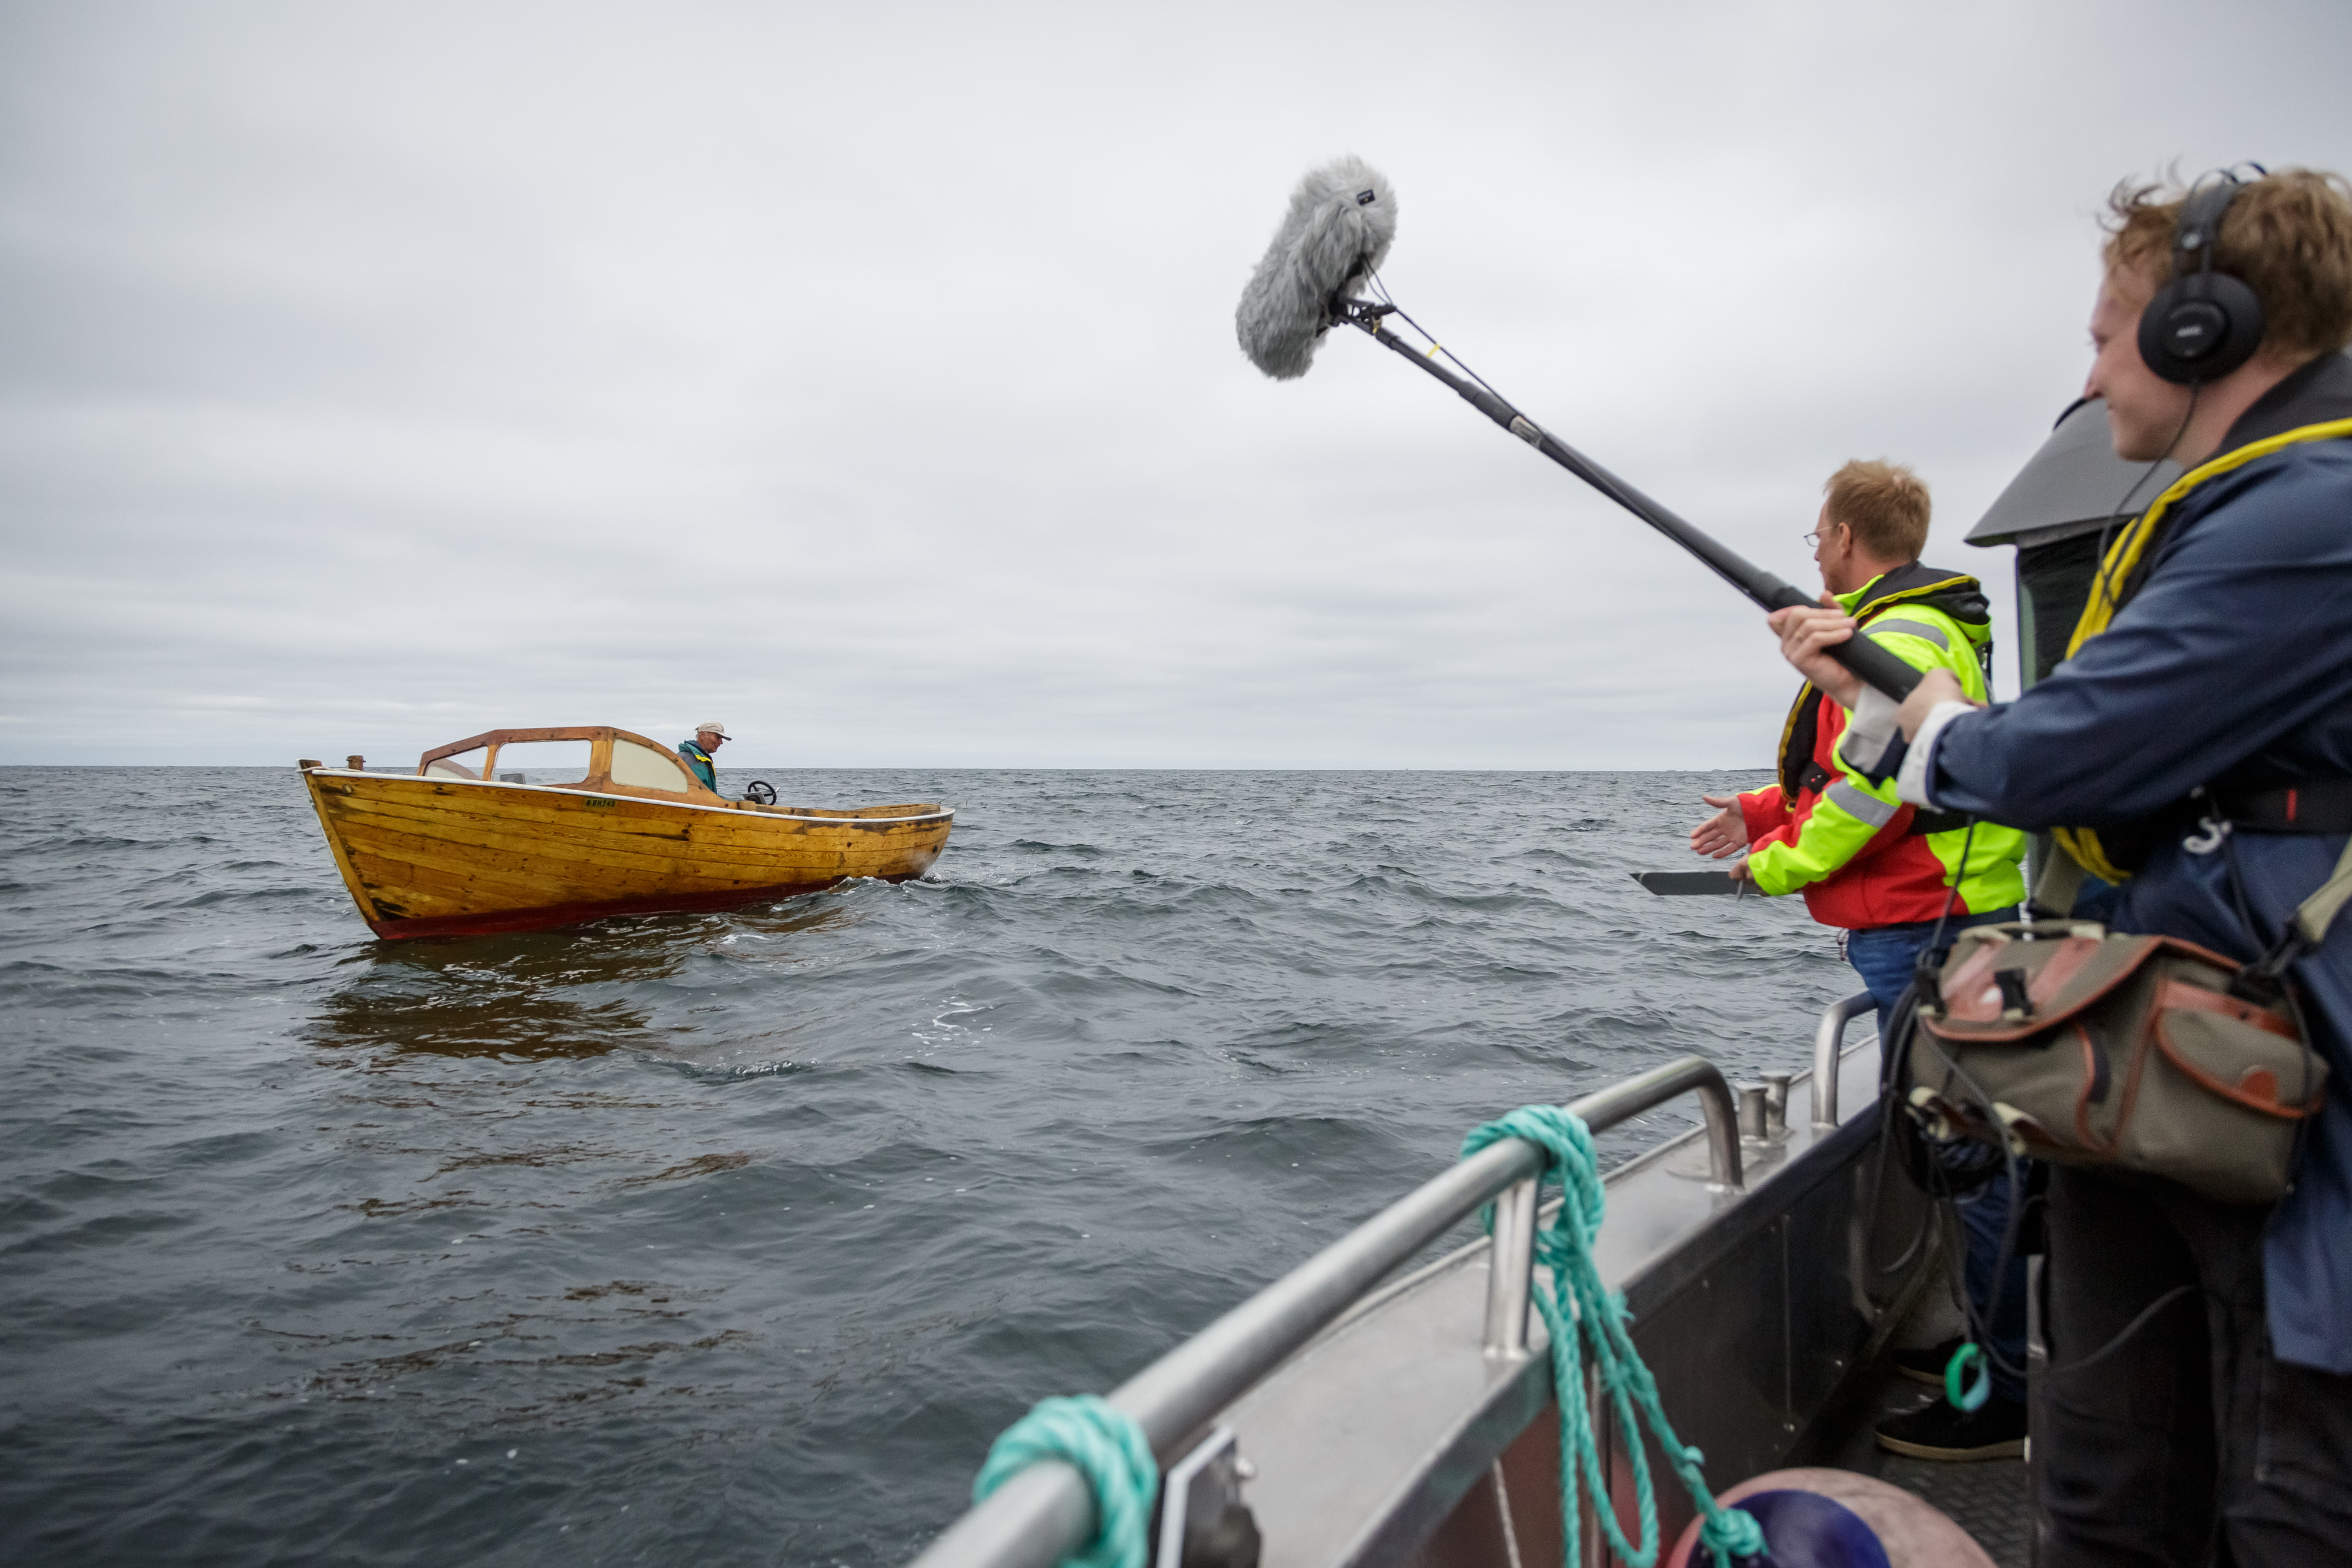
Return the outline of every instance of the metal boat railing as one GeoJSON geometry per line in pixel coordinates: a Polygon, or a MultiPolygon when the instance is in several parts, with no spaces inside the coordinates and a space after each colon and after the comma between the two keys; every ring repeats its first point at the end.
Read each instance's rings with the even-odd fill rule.
{"type": "Polygon", "coordinates": [[[1825,1010],[1817,1029],[1812,1059],[1811,1124],[1816,1134],[1834,1131],[1840,1124],[1838,1092],[1843,1036],[1852,1019],[1878,1007],[1875,998],[1867,991],[1844,998],[1825,1010]]]}
{"type": "MultiPolygon", "coordinates": [[[[1540,1151],[1522,1139],[1506,1139],[1454,1166],[1213,1322],[1112,1392],[1108,1401],[1135,1419],[1163,1464],[1223,1408],[1341,1315],[1381,1281],[1485,1204],[1496,1202],[1495,1252],[1486,1311],[1485,1353],[1498,1359],[1526,1357],[1540,1151]]],[[[1073,1467],[1049,1460],[1021,1472],[942,1533],[910,1568],[1051,1568],[1081,1546],[1093,1528],[1093,1504],[1087,1484],[1073,1467]]],[[[1710,1188],[1728,1196],[1743,1190],[1741,1147],[1731,1092],[1716,1065],[1696,1055],[1676,1059],[1573,1103],[1569,1108],[1598,1134],[1691,1091],[1699,1093],[1704,1106],[1710,1188]]],[[[1818,1065],[1814,1091],[1816,1117],[1822,1107],[1818,1065]]]]}

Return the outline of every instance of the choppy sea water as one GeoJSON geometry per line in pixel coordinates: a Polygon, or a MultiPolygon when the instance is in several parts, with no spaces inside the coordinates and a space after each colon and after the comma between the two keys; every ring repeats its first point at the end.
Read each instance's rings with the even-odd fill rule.
{"type": "MultiPolygon", "coordinates": [[[[837,805],[944,799],[960,818],[934,874],[730,914],[639,917],[559,933],[379,944],[351,908],[290,769],[0,768],[0,984],[8,1073],[0,1125],[0,1559],[14,1563],[898,1563],[958,1513],[989,1439],[1040,1396],[1106,1389],[1450,1160],[1467,1127],[1523,1102],[1567,1100],[1669,1055],[1700,1051],[1736,1072],[1800,1065],[1819,1009],[1856,987],[1831,942],[1792,902],[1651,898],[1626,873],[1696,866],[1682,841],[1700,792],[1761,782],[1743,775],[975,771],[770,773],[787,800],[837,805]]],[[[1627,1154],[1691,1119],[1677,1109],[1604,1140],[1627,1154]]]]}

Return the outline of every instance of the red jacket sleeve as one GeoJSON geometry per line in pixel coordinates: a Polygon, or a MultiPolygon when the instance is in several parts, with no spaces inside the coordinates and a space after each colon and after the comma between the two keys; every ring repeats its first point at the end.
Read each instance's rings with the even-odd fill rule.
{"type": "Polygon", "coordinates": [[[1777,783],[1760,789],[1740,793],[1737,798],[1743,815],[1750,849],[1779,832],[1783,837],[1791,821],[1791,814],[1777,783]]]}

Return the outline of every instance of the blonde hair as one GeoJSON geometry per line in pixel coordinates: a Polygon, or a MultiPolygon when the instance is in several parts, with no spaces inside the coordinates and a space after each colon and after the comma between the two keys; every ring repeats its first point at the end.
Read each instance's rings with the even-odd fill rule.
{"type": "Polygon", "coordinates": [[[1823,486],[1828,518],[1849,528],[1857,542],[1875,559],[1910,561],[1923,553],[1929,531],[1931,503],[1928,486],[1908,467],[1882,460],[1853,460],[1839,468],[1823,486]]]}
{"type": "MultiPolygon", "coordinates": [[[[2231,201],[2216,235],[2211,266],[2247,283],[2261,301],[2265,319],[2263,350],[2300,361],[2341,350],[2352,341],[2352,188],[2340,174],[2304,169],[2287,169],[2248,183],[2231,201]]],[[[2127,272],[2153,291],[2172,277],[2174,235],[2187,192],[2175,180],[2166,186],[2124,181],[2110,193],[2102,256],[2110,272],[2127,272]]]]}

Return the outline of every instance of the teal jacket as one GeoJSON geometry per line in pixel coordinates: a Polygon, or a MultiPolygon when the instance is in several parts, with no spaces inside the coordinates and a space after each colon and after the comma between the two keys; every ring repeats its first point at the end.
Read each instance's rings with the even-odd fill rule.
{"type": "Polygon", "coordinates": [[[692,738],[677,743],[677,751],[705,787],[716,793],[715,763],[713,758],[692,738]]]}

